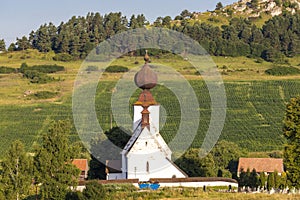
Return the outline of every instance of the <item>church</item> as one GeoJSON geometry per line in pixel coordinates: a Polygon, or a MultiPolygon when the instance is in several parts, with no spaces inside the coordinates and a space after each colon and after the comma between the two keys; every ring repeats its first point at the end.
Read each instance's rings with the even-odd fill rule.
{"type": "Polygon", "coordinates": [[[159,121],[160,105],[157,103],[152,95],[150,90],[156,86],[157,82],[157,74],[149,67],[149,57],[147,52],[144,59],[145,60],[145,64],[140,71],[136,73],[134,80],[136,85],[142,90],[137,101],[134,103],[133,130],[133,134],[121,153],[121,160],[111,160],[106,162],[106,168],[107,180],[126,179],[139,179],[139,181],[148,181],[154,178],[186,178],[188,177],[184,171],[183,171],[171,161],[172,152],[162,137],[159,132],[159,121]]]}

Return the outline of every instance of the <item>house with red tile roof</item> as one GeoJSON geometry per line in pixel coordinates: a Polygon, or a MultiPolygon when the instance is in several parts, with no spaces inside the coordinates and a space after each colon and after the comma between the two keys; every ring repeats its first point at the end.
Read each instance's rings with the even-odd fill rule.
{"type": "Polygon", "coordinates": [[[238,169],[237,173],[239,177],[239,174],[243,171],[241,170],[247,171],[247,169],[250,169],[251,172],[254,168],[258,174],[263,172],[268,174],[273,172],[277,171],[280,176],[283,171],[284,173],[283,159],[279,158],[239,158],[238,169]]]}
{"type": "Polygon", "coordinates": [[[79,179],[82,180],[87,179],[88,175],[89,166],[88,165],[88,160],[86,159],[74,159],[72,162],[72,164],[76,166],[77,168],[81,170],[80,176],[79,179]]]}

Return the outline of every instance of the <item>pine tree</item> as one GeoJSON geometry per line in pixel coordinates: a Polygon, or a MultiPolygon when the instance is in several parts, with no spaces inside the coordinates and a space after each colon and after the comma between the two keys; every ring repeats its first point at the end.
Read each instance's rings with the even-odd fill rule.
{"type": "Polygon", "coordinates": [[[18,47],[18,50],[25,50],[29,48],[30,46],[30,45],[29,41],[26,36],[23,36],[21,39],[17,38],[17,42],[16,43],[18,47]]]}
{"type": "Polygon", "coordinates": [[[1,39],[0,42],[0,51],[6,51],[6,48],[4,39],[1,39]]]}
{"type": "Polygon", "coordinates": [[[32,182],[33,174],[33,168],[32,161],[31,157],[26,154],[23,143],[18,140],[13,142],[8,151],[2,163],[1,162],[2,173],[0,179],[1,187],[4,193],[6,199],[15,199],[17,200],[22,199],[28,195],[32,182]]]}
{"type": "Polygon", "coordinates": [[[285,138],[287,139],[287,143],[284,150],[284,162],[286,170],[288,184],[295,187],[300,188],[300,161],[299,157],[300,153],[300,96],[299,96],[295,98],[292,98],[288,104],[287,103],[286,108],[284,122],[284,127],[283,129],[285,138]]]}
{"type": "Polygon", "coordinates": [[[215,7],[216,10],[221,10],[223,8],[223,4],[220,2],[219,1],[216,5],[216,9],[215,7]]]}
{"type": "Polygon", "coordinates": [[[274,173],[270,173],[268,176],[267,181],[267,189],[270,190],[273,188],[274,188],[275,184],[274,179],[274,173]]]}
{"type": "Polygon", "coordinates": [[[79,170],[72,163],[72,159],[74,159],[77,154],[77,152],[70,144],[68,137],[71,127],[69,121],[58,121],[52,123],[47,134],[43,135],[41,147],[37,151],[35,156],[34,163],[36,171],[36,181],[42,185],[40,189],[42,198],[45,199],[50,199],[57,200],[64,199],[66,195],[70,190],[70,186],[75,187],[78,182],[79,170]]]}

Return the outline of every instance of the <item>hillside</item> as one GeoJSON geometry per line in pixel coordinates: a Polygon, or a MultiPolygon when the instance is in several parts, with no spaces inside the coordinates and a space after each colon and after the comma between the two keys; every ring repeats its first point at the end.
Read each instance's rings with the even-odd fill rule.
{"type": "Polygon", "coordinates": [[[284,13],[289,13],[294,14],[300,10],[300,0],[239,0],[239,1],[229,5],[221,7],[216,6],[216,9],[212,11],[204,12],[203,13],[199,12],[192,13],[191,17],[191,21],[196,21],[205,22],[209,24],[220,26],[225,24],[229,24],[230,20],[235,17],[239,17],[252,20],[251,21],[259,27],[260,27],[268,20],[275,16],[280,15],[284,13]]]}
{"type": "MultiPolygon", "coordinates": [[[[225,82],[227,101],[227,113],[226,122],[220,139],[231,141],[250,151],[266,151],[281,150],[284,142],[282,135],[282,121],[286,103],[290,98],[300,94],[300,75],[278,76],[267,75],[263,72],[272,67],[272,63],[263,61],[259,64],[256,59],[241,57],[213,57],[225,82]]],[[[72,97],[73,84],[80,65],[82,61],[63,62],[53,61],[54,53],[39,53],[34,50],[28,50],[20,53],[9,53],[0,55],[1,65],[17,68],[25,62],[30,66],[38,64],[55,64],[65,66],[65,71],[48,74],[60,81],[45,83],[32,83],[19,73],[0,74],[0,113],[0,133],[1,137],[0,152],[3,153],[6,149],[8,144],[17,138],[23,140],[29,151],[35,142],[39,141],[40,135],[46,131],[51,120],[64,119],[72,119],[72,97]],[[38,98],[33,95],[42,91],[55,92],[55,97],[38,98]],[[25,59],[19,58],[27,54],[25,59]]],[[[152,57],[152,65],[158,64],[169,65],[185,76],[190,82],[196,93],[200,106],[200,112],[201,120],[197,135],[192,145],[194,147],[200,147],[208,127],[210,116],[210,97],[205,84],[184,59],[170,55],[165,55],[158,58],[152,57]]],[[[124,73],[106,73],[98,87],[95,105],[99,122],[105,131],[111,127],[110,120],[111,96],[117,81],[124,73]]],[[[170,91],[161,85],[153,91],[155,97],[167,111],[167,121],[161,132],[166,141],[170,141],[176,132],[179,125],[180,107],[176,99],[170,91]]],[[[143,62],[143,57],[130,57],[126,56],[115,61],[111,65],[125,66],[129,68],[140,66],[143,62]]],[[[300,62],[300,57],[288,58],[292,65],[297,66],[300,62]]],[[[70,136],[74,142],[79,139],[74,128],[70,136]]],[[[137,99],[137,92],[132,96],[130,104],[137,99]]],[[[130,129],[131,123],[121,125],[130,129]]]]}

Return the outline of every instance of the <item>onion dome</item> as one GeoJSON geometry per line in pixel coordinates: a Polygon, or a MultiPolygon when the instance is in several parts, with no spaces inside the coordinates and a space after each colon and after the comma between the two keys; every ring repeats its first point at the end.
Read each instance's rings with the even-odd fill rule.
{"type": "Polygon", "coordinates": [[[147,51],[146,50],[146,54],[144,58],[145,62],[145,64],[139,72],[137,72],[134,78],[135,84],[140,88],[144,90],[145,89],[151,89],[155,87],[157,83],[157,77],[156,73],[152,70],[148,64],[150,58],[147,53],[147,51]]]}

